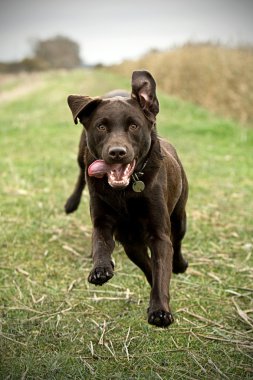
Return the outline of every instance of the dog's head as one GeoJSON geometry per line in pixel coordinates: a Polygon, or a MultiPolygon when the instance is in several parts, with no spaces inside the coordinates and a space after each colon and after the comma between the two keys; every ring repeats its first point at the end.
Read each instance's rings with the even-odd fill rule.
{"type": "Polygon", "coordinates": [[[94,98],[88,96],[72,95],[68,96],[68,103],[73,115],[74,121],[77,125],[78,119],[84,125],[86,132],[88,149],[93,156],[95,161],[89,167],[88,172],[89,176],[102,177],[107,174],[109,184],[115,188],[124,188],[129,184],[130,178],[133,172],[143,164],[151,146],[151,136],[155,126],[156,115],[159,111],[159,104],[156,95],[156,84],[151,74],[146,71],[134,71],[132,77],[132,90],[131,97],[116,96],[108,98],[102,98],[98,97],[94,98]]]}

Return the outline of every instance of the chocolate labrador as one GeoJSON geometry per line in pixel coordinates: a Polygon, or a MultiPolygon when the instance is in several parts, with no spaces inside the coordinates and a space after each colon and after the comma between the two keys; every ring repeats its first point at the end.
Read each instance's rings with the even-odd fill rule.
{"type": "Polygon", "coordinates": [[[148,310],[148,323],[165,328],[172,323],[173,319],[169,305],[169,286],[172,272],[177,273],[184,272],[188,265],[181,252],[181,242],[186,232],[186,217],[185,208],[188,191],[187,179],[184,170],[175,150],[171,144],[157,136],[156,127],[156,116],[159,111],[159,104],[156,94],[156,84],[151,74],[146,71],[134,71],[132,77],[132,94],[114,91],[102,97],[94,97],[75,95],[69,95],[68,101],[75,123],[81,122],[84,127],[80,142],[78,158],[80,173],[74,191],[67,201],[65,208],[66,214],[77,210],[86,181],[90,195],[90,212],[93,225],[92,246],[93,267],[87,280],[94,285],[102,285],[113,277],[114,265],[111,257],[115,244],[115,240],[121,243],[127,255],[144,273],[151,287],[150,302],[148,310]]]}

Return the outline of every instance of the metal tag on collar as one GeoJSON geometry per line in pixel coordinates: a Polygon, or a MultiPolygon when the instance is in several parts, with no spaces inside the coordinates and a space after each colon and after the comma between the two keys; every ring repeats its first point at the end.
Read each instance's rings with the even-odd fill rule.
{"type": "Polygon", "coordinates": [[[139,180],[138,176],[135,172],[132,176],[133,180],[132,188],[134,192],[141,192],[145,189],[145,185],[143,181],[139,180]]]}

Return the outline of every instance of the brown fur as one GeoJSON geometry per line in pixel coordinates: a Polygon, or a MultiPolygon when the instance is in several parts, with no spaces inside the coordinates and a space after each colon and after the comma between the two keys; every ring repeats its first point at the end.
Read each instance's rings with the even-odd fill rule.
{"type": "Polygon", "coordinates": [[[122,244],[127,255],[144,273],[151,287],[150,302],[148,310],[148,322],[158,326],[165,327],[172,323],[173,319],[169,305],[169,286],[172,272],[177,273],[185,271],[188,265],[181,253],[181,242],[184,236],[186,228],[186,218],[185,207],[187,199],[188,187],[185,173],[175,150],[171,144],[164,140],[157,137],[155,123],[159,105],[156,95],[156,87],[155,82],[151,74],[145,71],[137,71],[133,73],[131,97],[124,93],[111,93],[101,98],[92,98],[85,96],[73,95],[69,96],[68,101],[75,123],[79,119],[84,126],[79,147],[78,162],[81,169],[75,189],[65,205],[65,209],[67,213],[75,211],[79,204],[83,188],[87,182],[90,195],[90,207],[93,226],[92,245],[92,253],[94,265],[88,279],[92,284],[101,285],[110,279],[113,275],[114,266],[111,257],[116,240],[122,244]],[[116,163],[126,164],[135,159],[136,165],[135,172],[143,172],[141,179],[145,185],[145,189],[139,193],[134,192],[131,183],[123,189],[115,189],[108,185],[106,176],[102,178],[88,177],[86,168],[97,159],[102,159],[109,164],[116,163]],[[111,151],[112,147],[116,147],[122,153],[112,156],[111,151]],[[132,122],[138,127],[133,132],[129,126],[132,122]],[[106,130],[100,130],[99,123],[105,124],[106,130]]]}

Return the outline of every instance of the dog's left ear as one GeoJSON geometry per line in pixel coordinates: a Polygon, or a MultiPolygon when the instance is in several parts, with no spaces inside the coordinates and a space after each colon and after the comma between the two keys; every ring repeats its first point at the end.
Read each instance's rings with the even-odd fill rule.
{"type": "Polygon", "coordinates": [[[154,79],[151,74],[147,71],[134,71],[132,75],[132,92],[131,96],[137,100],[147,118],[154,122],[159,111],[159,104],[158,100],[156,96],[156,83],[154,79]]]}
{"type": "Polygon", "coordinates": [[[89,116],[92,112],[98,105],[98,104],[102,102],[102,98],[92,98],[88,96],[74,95],[69,95],[67,99],[69,107],[70,107],[73,117],[75,124],[79,123],[78,122],[77,118],[82,119],[89,116]]]}

